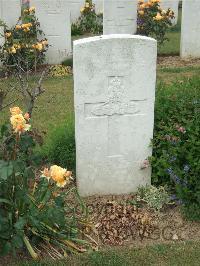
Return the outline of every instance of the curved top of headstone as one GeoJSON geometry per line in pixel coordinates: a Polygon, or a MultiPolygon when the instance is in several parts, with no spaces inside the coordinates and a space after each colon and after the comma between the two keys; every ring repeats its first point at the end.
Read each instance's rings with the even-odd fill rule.
{"type": "Polygon", "coordinates": [[[77,40],[74,41],[74,45],[84,44],[92,42],[96,42],[102,40],[122,39],[132,39],[136,41],[140,41],[156,43],[158,42],[154,39],[153,38],[139,35],[123,34],[110,34],[108,35],[104,35],[92,37],[86,38],[81,39],[77,40]]]}

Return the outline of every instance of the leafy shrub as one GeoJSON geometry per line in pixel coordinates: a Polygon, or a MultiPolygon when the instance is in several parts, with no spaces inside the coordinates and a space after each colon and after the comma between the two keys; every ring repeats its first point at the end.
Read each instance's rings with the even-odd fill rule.
{"type": "Polygon", "coordinates": [[[20,68],[24,69],[24,71],[30,70],[36,68],[36,66],[44,61],[45,57],[45,53],[48,48],[48,44],[47,39],[38,40],[38,35],[42,36],[43,32],[39,28],[40,24],[38,20],[35,15],[35,8],[31,7],[30,9],[24,9],[22,16],[17,23],[15,27],[9,29],[4,23],[4,33],[5,41],[4,45],[0,46],[0,59],[7,68],[11,67],[20,68]]]}
{"type": "Polygon", "coordinates": [[[82,7],[80,11],[81,13],[81,15],[77,21],[73,24],[72,25],[71,31],[73,36],[77,35],[81,35],[87,33],[99,34],[103,32],[103,14],[96,14],[95,11],[95,5],[91,3],[93,2],[90,0],[86,0],[84,7],[82,7]]]}
{"type": "Polygon", "coordinates": [[[61,257],[70,251],[83,251],[82,247],[86,245],[86,242],[77,238],[80,230],[80,225],[82,221],[86,222],[86,210],[75,188],[69,188],[69,184],[71,177],[71,172],[56,165],[44,169],[41,175],[41,158],[33,151],[36,144],[36,135],[34,131],[30,131],[29,117],[28,113],[23,116],[21,109],[17,107],[11,109],[11,125],[5,125],[1,127],[0,144],[0,253],[4,255],[19,248],[25,246],[35,260],[39,257],[38,250],[44,250],[53,256],[61,257]]]}
{"type": "Polygon", "coordinates": [[[63,167],[66,167],[66,165],[75,172],[76,165],[75,164],[76,160],[75,137],[75,130],[74,121],[71,117],[66,122],[55,128],[50,132],[48,137],[47,138],[46,143],[42,152],[49,162],[52,163],[60,165],[63,167]]]}
{"type": "Polygon", "coordinates": [[[149,36],[154,38],[159,42],[157,43],[161,44],[166,40],[167,40],[165,36],[166,34],[167,29],[172,25],[171,21],[174,17],[174,13],[170,8],[166,11],[161,9],[159,4],[160,0],[151,0],[145,3],[144,2],[143,0],[140,0],[138,6],[137,34],[142,35],[149,36]]]}
{"type": "Polygon", "coordinates": [[[151,160],[153,168],[153,172],[152,176],[154,184],[159,185],[167,184],[174,189],[188,211],[192,209],[194,211],[188,215],[190,216],[195,215],[194,209],[199,212],[200,204],[200,138],[199,140],[200,132],[200,79],[197,77],[190,79],[186,79],[183,81],[178,81],[170,85],[160,84],[157,90],[155,113],[155,125],[153,145],[153,156],[151,160]]]}
{"type": "Polygon", "coordinates": [[[67,66],[71,66],[69,67],[73,68],[73,57],[72,57],[65,59],[62,63],[62,65],[67,66]]]}
{"type": "Polygon", "coordinates": [[[141,187],[138,189],[137,198],[138,201],[142,201],[141,200],[147,203],[148,207],[152,208],[159,211],[163,208],[164,205],[169,203],[170,202],[170,198],[165,188],[166,187],[159,187],[159,188],[152,186],[147,186],[145,187],[141,187]]]}

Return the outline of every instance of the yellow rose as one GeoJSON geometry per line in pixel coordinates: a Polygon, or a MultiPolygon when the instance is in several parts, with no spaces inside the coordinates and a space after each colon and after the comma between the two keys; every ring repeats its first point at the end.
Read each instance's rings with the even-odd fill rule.
{"type": "Polygon", "coordinates": [[[67,181],[65,177],[66,171],[67,170],[56,165],[52,166],[51,165],[50,172],[51,178],[56,182],[58,187],[64,187],[67,183],[67,181]]]}
{"type": "Polygon", "coordinates": [[[159,21],[163,19],[163,18],[160,13],[156,13],[158,14],[152,19],[159,21]]]}
{"type": "Polygon", "coordinates": [[[86,9],[87,8],[91,7],[90,6],[90,5],[87,1],[85,4],[86,9]]]}
{"type": "Polygon", "coordinates": [[[6,32],[5,35],[8,39],[12,34],[11,32],[6,32]]]}
{"type": "Polygon", "coordinates": [[[35,45],[36,49],[38,49],[40,52],[43,48],[43,47],[42,43],[38,43],[35,45]]]}
{"type": "Polygon", "coordinates": [[[17,30],[21,29],[22,28],[21,25],[16,25],[15,28],[17,30]]]}
{"type": "Polygon", "coordinates": [[[144,15],[144,12],[145,11],[141,10],[138,12],[140,15],[144,15]]]}
{"type": "Polygon", "coordinates": [[[80,10],[81,14],[82,13],[86,10],[85,9],[83,6],[80,10]]]}
{"type": "Polygon", "coordinates": [[[22,112],[20,108],[18,107],[12,107],[14,108],[10,108],[10,111],[11,115],[15,115],[22,114],[22,112]]]}
{"type": "Polygon", "coordinates": [[[29,12],[35,12],[36,8],[34,6],[29,8],[29,12]]]}

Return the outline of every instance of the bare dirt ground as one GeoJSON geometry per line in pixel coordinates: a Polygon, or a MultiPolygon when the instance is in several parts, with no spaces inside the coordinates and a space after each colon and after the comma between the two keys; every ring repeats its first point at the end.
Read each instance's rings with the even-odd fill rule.
{"type": "Polygon", "coordinates": [[[183,59],[179,56],[159,56],[157,62],[159,67],[183,67],[200,66],[200,58],[198,59],[191,58],[185,59],[183,59]]]}
{"type": "Polygon", "coordinates": [[[123,245],[140,246],[145,246],[150,244],[167,243],[191,240],[200,240],[200,223],[186,220],[182,215],[180,206],[175,203],[167,206],[161,211],[157,212],[147,208],[145,205],[137,207],[129,203],[134,200],[134,196],[124,196],[120,197],[116,196],[110,196],[108,197],[95,197],[87,198],[86,200],[92,222],[93,222],[96,230],[96,237],[100,247],[123,245]]]}

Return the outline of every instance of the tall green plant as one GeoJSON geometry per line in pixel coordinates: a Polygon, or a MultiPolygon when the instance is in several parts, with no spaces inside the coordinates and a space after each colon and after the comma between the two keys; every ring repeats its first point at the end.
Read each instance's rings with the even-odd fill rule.
{"type": "Polygon", "coordinates": [[[63,257],[67,252],[74,251],[83,252],[88,243],[78,238],[80,231],[82,228],[81,224],[87,222],[86,209],[77,192],[73,186],[69,186],[71,178],[71,172],[66,169],[55,165],[40,171],[42,164],[41,157],[34,151],[37,137],[35,132],[30,130],[29,118],[28,114],[23,115],[21,110],[17,107],[11,109],[11,116],[10,120],[11,124],[3,125],[1,129],[0,142],[0,253],[4,255],[19,248],[25,246],[34,259],[39,259],[38,250],[42,248],[53,256],[63,257]],[[77,210],[76,205],[80,208],[77,210]]]}

